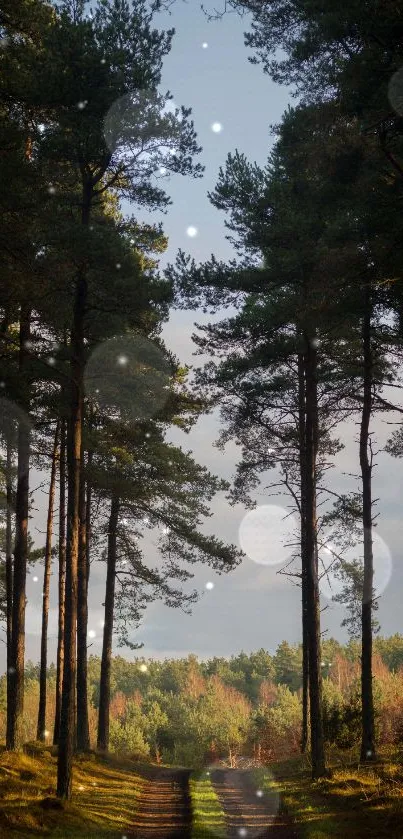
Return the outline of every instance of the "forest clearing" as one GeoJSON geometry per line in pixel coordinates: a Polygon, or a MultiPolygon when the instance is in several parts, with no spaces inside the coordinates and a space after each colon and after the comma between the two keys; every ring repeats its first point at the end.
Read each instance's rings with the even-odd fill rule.
{"type": "Polygon", "coordinates": [[[0,764],[0,836],[104,836],[109,839],[259,839],[403,836],[403,687],[402,562],[403,352],[403,0],[322,0],[6,0],[0,0],[0,764]]]}

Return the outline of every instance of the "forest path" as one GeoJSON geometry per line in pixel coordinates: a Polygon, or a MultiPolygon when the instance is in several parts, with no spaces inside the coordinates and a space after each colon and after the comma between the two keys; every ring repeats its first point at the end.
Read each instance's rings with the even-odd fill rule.
{"type": "Polygon", "coordinates": [[[217,769],[211,773],[211,778],[226,818],[228,839],[240,839],[244,837],[248,839],[297,839],[297,834],[290,820],[280,812],[281,797],[276,793],[271,794],[265,791],[260,797],[252,775],[248,770],[217,769]]]}
{"type": "Polygon", "coordinates": [[[131,830],[127,835],[127,839],[190,839],[191,831],[191,814],[189,794],[189,781],[190,771],[155,767],[147,775],[146,782],[141,794],[140,800],[135,822],[131,830]]]}

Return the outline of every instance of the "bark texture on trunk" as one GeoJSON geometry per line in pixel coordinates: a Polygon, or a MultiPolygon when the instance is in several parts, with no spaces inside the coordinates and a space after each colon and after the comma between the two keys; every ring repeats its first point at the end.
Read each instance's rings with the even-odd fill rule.
{"type": "MultiPolygon", "coordinates": [[[[87,669],[87,639],[88,617],[88,579],[87,556],[87,527],[86,516],[87,512],[86,495],[86,479],[82,473],[80,487],[80,527],[78,573],[78,601],[77,624],[77,749],[81,752],[89,751],[90,745],[88,710],[87,669]]],[[[82,451],[82,465],[84,462],[84,451],[82,451]]]]}
{"type": "Polygon", "coordinates": [[[7,439],[6,466],[6,501],[7,505],[6,514],[6,593],[7,625],[6,632],[7,654],[6,658],[7,662],[7,730],[11,730],[11,714],[12,702],[11,698],[12,682],[10,676],[12,665],[12,615],[13,593],[13,567],[12,544],[12,497],[13,493],[12,476],[12,447],[11,440],[7,439]]]}
{"type": "Polygon", "coordinates": [[[361,698],[362,704],[362,727],[361,760],[375,760],[376,754],[374,715],[372,662],[373,648],[372,612],[374,570],[373,565],[372,515],[372,458],[370,448],[370,425],[373,403],[372,389],[373,385],[373,365],[371,341],[372,304],[370,283],[366,282],[364,292],[364,312],[362,332],[363,356],[364,363],[363,400],[360,433],[360,462],[362,481],[363,507],[364,563],[364,570],[361,618],[362,622],[361,698]]]}
{"type": "Polygon", "coordinates": [[[306,593],[309,670],[309,690],[312,775],[318,779],[326,774],[324,747],[322,696],[321,651],[319,583],[318,578],[317,543],[316,480],[318,443],[317,357],[317,351],[308,337],[305,356],[306,430],[306,439],[304,465],[304,481],[306,501],[306,593]]]}
{"type": "Polygon", "coordinates": [[[109,520],[108,533],[107,576],[106,582],[105,605],[105,615],[101,666],[100,689],[97,747],[102,750],[108,750],[109,744],[109,733],[110,683],[113,630],[115,591],[117,548],[117,529],[119,513],[119,498],[112,498],[109,520]]]}
{"type": "MultiPolygon", "coordinates": [[[[301,468],[300,491],[300,536],[301,558],[301,589],[302,611],[302,719],[301,742],[301,753],[305,754],[308,744],[309,716],[309,656],[307,594],[307,561],[306,538],[306,504],[305,469],[301,468]]],[[[304,463],[306,440],[306,406],[304,357],[301,352],[298,357],[298,388],[299,410],[299,451],[300,465],[304,463]]]]}
{"type": "Polygon", "coordinates": [[[59,453],[59,422],[57,422],[54,439],[52,458],[49,493],[47,521],[44,566],[43,595],[41,641],[40,672],[40,686],[38,716],[37,727],[37,740],[46,742],[46,727],[47,673],[47,646],[50,584],[52,557],[53,522],[54,512],[54,503],[55,497],[57,464],[59,453]]]}
{"type": "Polygon", "coordinates": [[[58,603],[58,633],[57,656],[56,687],[56,698],[53,743],[57,746],[59,739],[61,707],[64,649],[65,600],[66,554],[66,421],[61,419],[59,470],[60,485],[59,494],[59,534],[58,603]]]}
{"type": "Polygon", "coordinates": [[[306,573],[303,571],[302,588],[302,612],[303,616],[302,621],[302,720],[301,743],[301,753],[305,754],[308,746],[309,726],[309,646],[307,605],[306,582],[306,573]]]}
{"type": "Polygon", "coordinates": [[[86,521],[86,566],[87,588],[89,584],[90,572],[91,547],[92,525],[91,516],[92,494],[92,489],[90,477],[90,473],[93,459],[93,453],[88,450],[87,459],[87,465],[88,473],[87,481],[86,504],[85,523],[86,521]]]}
{"type": "MultiPolygon", "coordinates": [[[[17,487],[15,509],[15,543],[14,554],[11,659],[10,669],[8,674],[10,682],[8,725],[6,737],[6,746],[8,750],[21,750],[23,745],[24,670],[25,646],[26,575],[27,571],[28,541],[29,483],[30,449],[30,427],[27,419],[20,419],[18,430],[18,444],[17,487]]],[[[22,383],[21,404],[25,412],[29,411],[29,386],[25,375],[28,352],[27,343],[30,339],[31,310],[22,308],[20,315],[19,348],[19,370],[22,383]]]]}
{"type": "MultiPolygon", "coordinates": [[[[70,350],[71,354],[70,410],[67,439],[68,488],[65,613],[64,656],[62,699],[59,740],[57,780],[57,795],[64,799],[70,799],[72,792],[72,769],[73,757],[76,741],[76,701],[77,655],[76,632],[77,618],[78,576],[80,518],[80,493],[83,416],[84,329],[84,325],[88,294],[87,267],[83,265],[80,269],[76,278],[73,321],[71,332],[70,350]]],[[[90,184],[83,182],[82,224],[88,227],[90,219],[92,188],[90,184]]]]}
{"type": "Polygon", "coordinates": [[[60,722],[58,764],[57,795],[62,798],[70,800],[72,789],[72,763],[76,740],[76,685],[77,667],[76,644],[78,574],[79,533],[80,517],[80,492],[83,392],[83,342],[84,314],[87,292],[86,277],[82,273],[77,281],[74,311],[74,321],[71,338],[71,412],[68,423],[67,444],[68,485],[65,608],[64,656],[61,715],[60,722]]]}

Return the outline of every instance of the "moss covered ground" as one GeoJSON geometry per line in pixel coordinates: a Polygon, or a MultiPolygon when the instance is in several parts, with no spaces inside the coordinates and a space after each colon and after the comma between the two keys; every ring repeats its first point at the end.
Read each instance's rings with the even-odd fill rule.
{"type": "Polygon", "coordinates": [[[32,747],[24,754],[14,754],[3,751],[0,755],[0,836],[5,839],[16,837],[27,838],[36,836],[73,837],[79,839],[98,836],[102,839],[120,839],[133,823],[144,782],[138,770],[130,761],[115,761],[92,755],[76,759],[74,764],[72,801],[62,805],[55,799],[56,767],[56,757],[51,749],[36,749],[32,747]]]}
{"type": "Polygon", "coordinates": [[[374,764],[361,765],[353,760],[346,762],[334,757],[330,761],[331,777],[312,783],[308,764],[303,758],[271,765],[270,769],[255,769],[256,783],[267,789],[278,789],[281,794],[282,805],[294,819],[301,839],[386,839],[403,839],[403,766],[399,754],[385,754],[374,764]]]}

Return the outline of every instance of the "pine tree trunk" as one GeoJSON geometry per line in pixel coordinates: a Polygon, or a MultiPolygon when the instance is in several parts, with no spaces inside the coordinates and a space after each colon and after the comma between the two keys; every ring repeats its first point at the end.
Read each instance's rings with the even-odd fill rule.
{"type": "Polygon", "coordinates": [[[75,304],[74,323],[71,339],[72,364],[71,379],[71,413],[68,424],[67,443],[68,484],[65,607],[64,659],[59,740],[57,794],[60,798],[70,799],[72,790],[72,764],[76,738],[76,675],[77,671],[76,648],[77,603],[80,506],[80,492],[83,391],[82,385],[83,365],[82,361],[83,339],[83,315],[87,291],[86,279],[81,275],[77,284],[75,304]]]}
{"type": "Polygon", "coordinates": [[[59,422],[57,422],[55,433],[51,469],[49,493],[46,536],[44,567],[42,618],[41,643],[40,672],[40,686],[38,716],[37,727],[37,740],[45,742],[46,738],[45,732],[46,726],[47,675],[47,645],[50,583],[52,558],[53,519],[54,515],[54,501],[55,497],[57,462],[59,454],[59,422]]]}
{"type": "Polygon", "coordinates": [[[309,646],[308,627],[307,604],[306,581],[306,573],[304,570],[302,580],[302,671],[302,720],[301,743],[301,753],[305,755],[308,745],[309,721],[309,646]]]}
{"type": "MultiPolygon", "coordinates": [[[[6,739],[7,750],[22,750],[23,742],[24,673],[25,642],[26,579],[28,548],[29,477],[30,455],[30,430],[28,421],[19,421],[17,450],[18,454],[16,499],[15,510],[15,542],[14,555],[11,664],[8,675],[10,679],[10,691],[9,695],[10,705],[7,717],[8,725],[6,739]]],[[[30,330],[31,310],[22,307],[20,315],[19,354],[19,370],[22,383],[21,404],[25,411],[29,410],[28,384],[25,378],[25,370],[27,358],[27,343],[30,339],[30,330]]]]}
{"type": "Polygon", "coordinates": [[[300,534],[301,556],[301,582],[302,616],[302,720],[301,743],[301,753],[305,754],[308,743],[309,709],[309,654],[307,600],[307,569],[306,532],[306,489],[304,481],[305,471],[302,467],[305,455],[306,439],[306,409],[304,356],[300,353],[298,357],[298,376],[299,384],[298,388],[299,406],[299,451],[301,478],[300,499],[300,534]]]}
{"type": "Polygon", "coordinates": [[[365,309],[364,313],[362,333],[364,365],[363,400],[360,434],[360,463],[362,479],[364,551],[364,570],[362,608],[362,640],[361,679],[362,725],[361,760],[374,760],[376,755],[374,720],[372,658],[373,635],[372,624],[373,579],[374,579],[372,529],[372,459],[370,451],[370,423],[372,411],[373,366],[371,342],[371,319],[372,311],[370,281],[365,283],[364,296],[365,309]]]}
{"type": "Polygon", "coordinates": [[[114,610],[117,548],[117,530],[119,511],[119,498],[113,498],[111,503],[108,532],[107,574],[105,600],[105,614],[101,668],[97,747],[102,750],[108,750],[109,744],[109,721],[111,664],[114,610]]]}
{"type": "Polygon", "coordinates": [[[58,633],[57,656],[56,692],[55,717],[53,743],[57,746],[59,739],[61,707],[64,652],[65,597],[66,557],[66,427],[65,420],[61,419],[61,426],[60,451],[60,465],[59,470],[60,483],[59,506],[59,558],[58,581],[58,633]]]}
{"type": "MultiPolygon", "coordinates": [[[[78,574],[78,601],[77,624],[77,749],[81,752],[89,751],[90,745],[88,709],[87,670],[87,640],[88,618],[88,579],[87,556],[87,528],[86,515],[87,511],[86,496],[86,481],[83,473],[80,488],[80,528],[78,574]]],[[[84,463],[84,452],[82,452],[82,463],[84,463]]]]}
{"type": "MultiPolygon", "coordinates": [[[[70,346],[71,356],[71,397],[67,439],[68,488],[67,515],[66,585],[65,602],[64,664],[58,758],[57,796],[70,800],[72,791],[72,771],[73,757],[76,739],[76,689],[77,669],[76,638],[80,517],[80,484],[82,467],[81,460],[83,416],[84,329],[84,322],[88,293],[86,266],[82,266],[77,276],[75,292],[73,321],[70,346]]],[[[83,183],[82,225],[88,226],[90,218],[92,187],[83,183]]]]}
{"type": "Polygon", "coordinates": [[[6,636],[7,642],[7,730],[11,730],[11,715],[12,701],[11,697],[12,681],[10,676],[12,665],[12,614],[13,592],[13,567],[12,544],[12,496],[13,492],[12,479],[12,447],[11,440],[7,439],[6,466],[6,501],[7,505],[6,514],[6,598],[7,620],[6,636]]]}
{"type": "Polygon", "coordinates": [[[93,459],[93,453],[90,448],[87,454],[87,473],[88,471],[87,480],[86,505],[85,522],[86,520],[86,565],[87,587],[88,589],[90,574],[90,564],[91,548],[92,528],[91,515],[92,495],[91,474],[91,470],[93,459]]]}
{"type": "Polygon", "coordinates": [[[324,745],[322,695],[320,616],[320,608],[317,551],[316,472],[317,468],[318,432],[317,378],[317,352],[308,338],[305,358],[306,416],[306,442],[304,480],[306,495],[306,592],[309,669],[309,688],[312,776],[315,779],[326,775],[324,745]]]}

